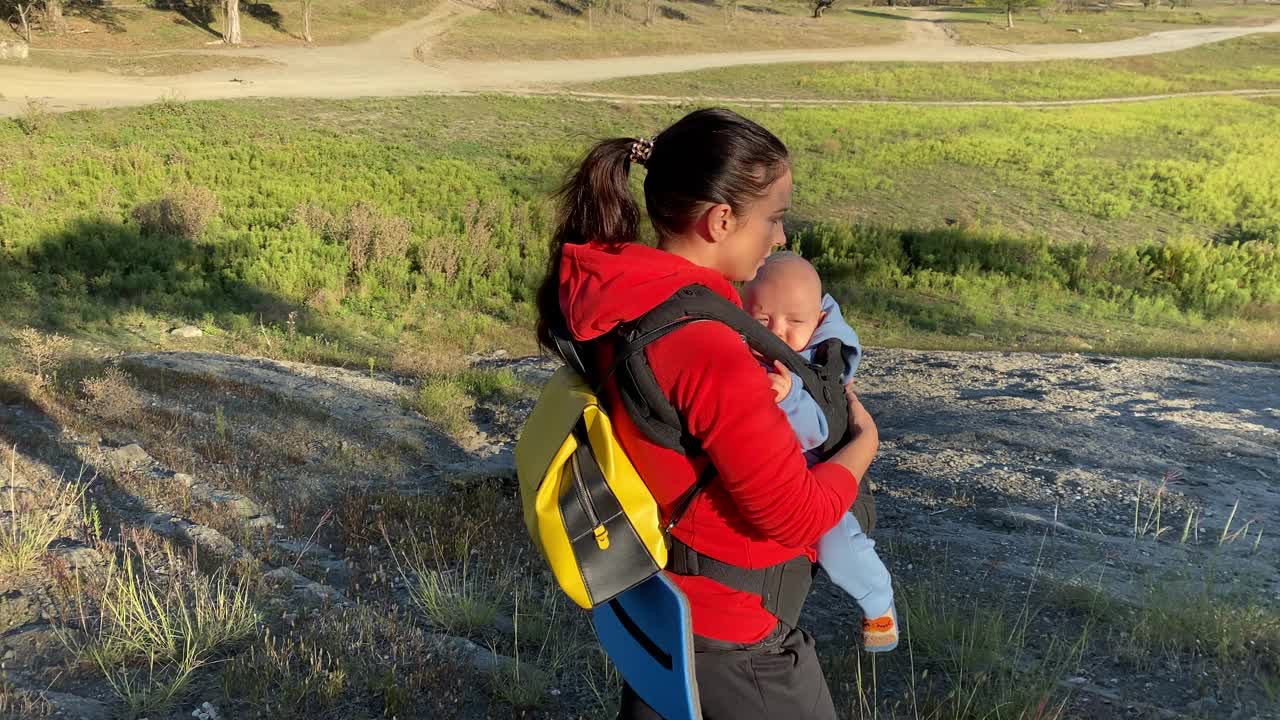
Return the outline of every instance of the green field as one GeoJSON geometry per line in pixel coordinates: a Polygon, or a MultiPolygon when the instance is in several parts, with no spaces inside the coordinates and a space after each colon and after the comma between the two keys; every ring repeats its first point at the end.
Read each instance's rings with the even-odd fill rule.
{"type": "Polygon", "coordinates": [[[871,12],[853,6],[814,20],[809,3],[797,0],[778,0],[766,3],[750,3],[679,0],[651,3],[655,11],[651,20],[644,0],[616,0],[598,3],[588,16],[586,3],[548,2],[544,0],[501,0],[496,11],[480,13],[463,20],[446,33],[436,52],[445,56],[472,59],[552,59],[788,48],[837,47],[885,44],[902,39],[905,31],[901,17],[888,13],[871,12]]]}
{"type": "MultiPolygon", "coordinates": [[[[0,306],[7,326],[39,325],[114,343],[155,342],[172,323],[194,320],[228,345],[307,360],[365,366],[369,357],[389,358],[410,338],[425,337],[465,350],[513,343],[530,351],[527,336],[503,328],[529,328],[531,292],[543,269],[551,219],[546,197],[592,137],[651,133],[684,112],[675,108],[603,106],[564,101],[471,98],[335,102],[166,103],[142,109],[27,116],[0,125],[0,155],[7,159],[0,187],[0,306]]],[[[1280,352],[1280,263],[1276,259],[1280,222],[1280,105],[1241,98],[1051,110],[893,108],[745,110],[782,136],[792,150],[798,183],[790,235],[823,268],[868,343],[905,346],[1052,349],[1269,358],[1280,352]]]]}
{"type": "Polygon", "coordinates": [[[734,97],[842,100],[966,100],[985,101],[1070,100],[1223,90],[1280,88],[1280,34],[1250,36],[1174,53],[1092,61],[1052,61],[1032,63],[849,63],[748,66],[610,80],[573,88],[592,92],[664,95],[683,97],[734,97]]]}
{"type": "Polygon", "coordinates": [[[1166,0],[1162,0],[1159,6],[1150,8],[1116,6],[1108,8],[1098,4],[1071,11],[1068,3],[1052,2],[1016,13],[1013,29],[1007,28],[1004,11],[983,7],[934,7],[925,9],[924,17],[940,22],[962,43],[976,45],[1026,43],[1104,42],[1157,32],[1203,26],[1234,26],[1262,24],[1280,18],[1280,10],[1273,4],[1263,2],[1241,3],[1230,0],[1198,0],[1172,9],[1166,0]]]}

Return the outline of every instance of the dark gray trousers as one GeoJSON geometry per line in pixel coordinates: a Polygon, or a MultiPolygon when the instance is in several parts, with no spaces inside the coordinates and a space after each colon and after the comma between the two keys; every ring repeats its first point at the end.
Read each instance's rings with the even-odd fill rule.
{"type": "MultiPolygon", "coordinates": [[[[695,667],[703,720],[836,720],[834,705],[817,657],[812,636],[800,629],[790,629],[780,622],[774,632],[759,643],[748,644],[729,643],[695,636],[695,667]]],[[[646,704],[624,683],[618,720],[663,720],[646,704]]]]}

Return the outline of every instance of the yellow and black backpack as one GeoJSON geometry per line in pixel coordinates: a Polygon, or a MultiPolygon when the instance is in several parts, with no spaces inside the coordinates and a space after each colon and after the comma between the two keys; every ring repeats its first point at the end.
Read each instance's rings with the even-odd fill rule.
{"type": "Polygon", "coordinates": [[[556,333],[557,353],[567,362],[548,381],[516,444],[515,456],[525,523],[535,544],[545,556],[559,585],[579,606],[590,610],[644,581],[676,559],[682,573],[705,575],[734,588],[762,595],[765,607],[781,617],[797,615],[812,576],[807,559],[760,570],[736,569],[677,543],[673,556],[670,530],[715,475],[711,465],[675,504],[671,517],[664,524],[658,505],[620,443],[599,393],[607,380],[614,379],[629,417],[653,442],[694,457],[701,452],[699,442],[687,432],[677,412],[659,387],[643,351],[647,345],[691,322],[714,321],[728,325],[765,358],[779,360],[800,379],[828,418],[829,436],[821,451],[826,453],[846,440],[848,420],[841,379],[844,364],[838,343],[818,350],[813,363],[808,363],[744,311],[705,287],[693,285],[683,288],[642,318],[618,328],[603,340],[614,344],[613,361],[605,376],[597,380],[589,360],[590,347],[572,340],[567,332],[556,333]]]}

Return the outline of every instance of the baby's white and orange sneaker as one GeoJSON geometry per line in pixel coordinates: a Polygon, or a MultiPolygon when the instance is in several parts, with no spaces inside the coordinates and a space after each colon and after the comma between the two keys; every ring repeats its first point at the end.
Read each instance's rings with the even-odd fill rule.
{"type": "Polygon", "coordinates": [[[875,618],[865,618],[863,624],[864,652],[887,652],[896,648],[899,641],[899,630],[895,609],[891,606],[886,614],[875,618]]]}

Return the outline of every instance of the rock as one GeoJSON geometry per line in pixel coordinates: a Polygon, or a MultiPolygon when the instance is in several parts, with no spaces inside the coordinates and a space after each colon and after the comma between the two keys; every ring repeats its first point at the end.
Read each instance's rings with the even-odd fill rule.
{"type": "Polygon", "coordinates": [[[0,59],[11,59],[24,60],[28,58],[29,52],[29,46],[24,42],[16,40],[0,40],[0,59]]]}
{"type": "Polygon", "coordinates": [[[442,469],[441,474],[452,486],[463,488],[495,479],[504,480],[511,480],[516,478],[514,455],[511,448],[503,448],[497,452],[482,459],[451,464],[442,469]]]}
{"type": "Polygon", "coordinates": [[[75,543],[50,549],[51,554],[62,558],[71,569],[83,571],[97,570],[106,564],[105,558],[95,549],[79,543],[75,543]]]}
{"type": "Polygon", "coordinates": [[[188,339],[203,337],[203,331],[197,327],[188,325],[176,328],[170,332],[171,335],[179,338],[188,339]]]}
{"type": "Polygon", "coordinates": [[[326,583],[338,587],[346,588],[350,584],[351,574],[351,569],[349,564],[345,560],[335,559],[336,560],[320,561],[313,564],[316,570],[324,573],[324,579],[326,583]]]}
{"type": "Polygon", "coordinates": [[[290,555],[292,559],[302,558],[306,561],[331,561],[337,558],[333,552],[322,546],[316,544],[294,539],[281,539],[274,543],[275,547],[290,555]]]}
{"type": "Polygon", "coordinates": [[[0,651],[14,651],[15,656],[11,662],[21,667],[34,667],[45,664],[47,657],[63,647],[52,627],[43,623],[31,623],[6,632],[0,639],[0,651]]]}
{"type": "Polygon", "coordinates": [[[50,691],[46,691],[40,694],[53,708],[55,717],[67,718],[71,720],[108,720],[112,717],[107,705],[99,701],[67,693],[61,693],[50,691]]]}
{"type": "Polygon", "coordinates": [[[288,592],[307,607],[317,607],[347,604],[345,597],[335,589],[327,585],[313,581],[288,567],[281,567],[264,574],[262,578],[263,584],[276,590],[288,592]]]}
{"type": "Polygon", "coordinates": [[[18,590],[13,590],[0,595],[0,632],[35,622],[39,619],[39,609],[29,596],[18,590]]]}
{"type": "Polygon", "coordinates": [[[164,537],[172,539],[189,546],[195,545],[200,552],[206,552],[224,561],[236,562],[252,558],[252,556],[216,529],[206,526],[193,523],[188,520],[165,513],[150,513],[142,518],[144,527],[164,537]]]}
{"type": "Polygon", "coordinates": [[[255,529],[264,529],[277,527],[278,523],[277,519],[271,515],[267,514],[247,519],[245,522],[245,526],[255,529]]]}
{"type": "Polygon", "coordinates": [[[1210,713],[1218,708],[1219,703],[1213,696],[1207,696],[1189,704],[1186,708],[1187,711],[1193,713],[1210,713]]]}
{"type": "Polygon", "coordinates": [[[134,468],[151,463],[152,459],[141,446],[135,443],[105,451],[108,461],[113,465],[119,468],[134,468]]]}
{"type": "MultiPolygon", "coordinates": [[[[499,654],[487,648],[482,647],[468,639],[450,635],[437,634],[430,636],[447,651],[453,654],[479,672],[487,674],[500,674],[504,675],[512,673],[516,667],[516,661],[511,657],[499,654]]],[[[544,674],[539,668],[523,662],[519,664],[520,674],[531,678],[544,674]]]]}
{"type": "Polygon", "coordinates": [[[197,546],[201,551],[210,552],[219,558],[235,558],[242,552],[238,545],[216,529],[206,526],[194,524],[185,526],[183,534],[188,542],[197,546]]]}
{"type": "Polygon", "coordinates": [[[176,473],[172,476],[172,480],[190,488],[198,484],[198,481],[191,475],[184,473],[176,473]]]}
{"type": "Polygon", "coordinates": [[[239,518],[244,519],[260,516],[264,513],[263,509],[250,499],[237,493],[221,490],[210,490],[205,493],[194,493],[206,502],[223,507],[239,518]]]}

